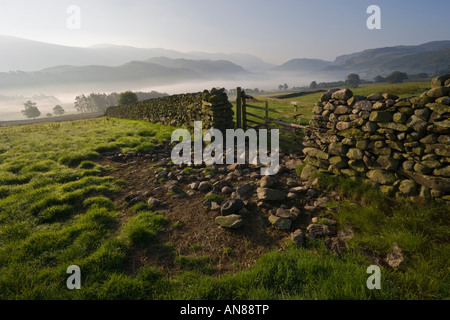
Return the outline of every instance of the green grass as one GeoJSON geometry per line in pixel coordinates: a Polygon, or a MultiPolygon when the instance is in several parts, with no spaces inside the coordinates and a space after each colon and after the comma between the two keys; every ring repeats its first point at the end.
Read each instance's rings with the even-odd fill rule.
{"type": "Polygon", "coordinates": [[[386,269],[387,278],[394,284],[396,290],[402,299],[448,299],[450,295],[450,282],[448,261],[450,257],[450,209],[446,203],[437,202],[426,204],[399,199],[395,203],[380,192],[369,185],[360,181],[323,175],[319,175],[319,182],[321,187],[330,190],[338,190],[347,200],[343,204],[343,208],[334,215],[341,226],[351,225],[356,235],[349,243],[349,247],[355,251],[363,249],[368,250],[373,254],[384,257],[392,250],[393,244],[397,243],[402,250],[404,261],[395,272],[386,269]]]}
{"type": "Polygon", "coordinates": [[[58,125],[46,124],[1,128],[9,139],[0,141],[0,254],[0,299],[23,299],[68,298],[68,292],[64,288],[65,269],[74,263],[83,269],[83,275],[88,288],[90,282],[94,288],[111,275],[109,270],[121,273],[127,255],[133,246],[151,242],[164,225],[165,219],[141,208],[124,222],[119,223],[117,208],[109,197],[122,190],[123,182],[103,175],[105,169],[93,162],[104,152],[114,151],[121,152],[127,149],[135,149],[169,139],[173,128],[139,121],[131,121],[104,118],[100,119],[58,123],[58,125]]]}
{"type": "Polygon", "coordinates": [[[217,202],[215,203],[220,204],[223,202],[223,198],[219,195],[217,194],[210,194],[212,195],[207,195],[203,198],[206,200],[209,200],[213,202],[217,202]]]}

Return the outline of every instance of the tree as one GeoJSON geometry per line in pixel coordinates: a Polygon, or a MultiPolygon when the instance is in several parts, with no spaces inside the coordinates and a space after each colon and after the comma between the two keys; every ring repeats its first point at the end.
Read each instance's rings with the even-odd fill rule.
{"type": "Polygon", "coordinates": [[[286,83],[283,85],[284,90],[287,90],[289,87],[286,83]]]}
{"type": "Polygon", "coordinates": [[[134,104],[138,102],[138,98],[136,94],[135,93],[130,91],[126,91],[126,92],[121,93],[119,99],[119,105],[129,105],[134,104]]]}
{"type": "Polygon", "coordinates": [[[316,81],[312,81],[310,85],[309,86],[310,89],[316,89],[317,87],[317,82],[316,81]]]}
{"type": "Polygon", "coordinates": [[[25,110],[20,111],[28,118],[33,118],[33,119],[38,117],[42,114],[41,113],[37,107],[37,104],[29,100],[25,104],[24,102],[25,110]]]}
{"type": "Polygon", "coordinates": [[[64,114],[65,112],[65,111],[60,105],[56,105],[53,109],[53,113],[57,116],[60,116],[64,114]]]}
{"type": "Polygon", "coordinates": [[[345,80],[345,85],[352,88],[356,88],[361,84],[361,80],[358,74],[349,74],[347,77],[346,82],[345,80]]]}
{"type": "Polygon", "coordinates": [[[387,82],[386,81],[386,79],[380,75],[377,76],[373,79],[375,83],[387,82]]]}
{"type": "Polygon", "coordinates": [[[392,72],[390,75],[386,77],[386,80],[391,83],[402,83],[403,81],[408,79],[408,75],[405,73],[397,71],[392,72]]]}
{"type": "Polygon", "coordinates": [[[54,115],[51,113],[47,113],[46,115],[47,117],[51,117],[54,115]]]}
{"type": "Polygon", "coordinates": [[[285,87],[282,85],[280,85],[278,86],[279,90],[281,90],[285,87]]]}

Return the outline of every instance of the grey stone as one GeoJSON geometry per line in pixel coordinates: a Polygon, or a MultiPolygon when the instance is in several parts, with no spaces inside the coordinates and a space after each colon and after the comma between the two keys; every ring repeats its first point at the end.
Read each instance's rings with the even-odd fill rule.
{"type": "Polygon", "coordinates": [[[150,197],[147,202],[148,204],[149,205],[155,208],[161,206],[162,204],[163,203],[159,200],[155,198],[151,197],[150,197]]]}
{"type": "Polygon", "coordinates": [[[292,200],[294,200],[298,198],[298,195],[297,194],[292,192],[288,192],[287,197],[286,195],[287,199],[292,200]]]}
{"type": "Polygon", "coordinates": [[[362,160],[363,158],[363,152],[360,150],[356,148],[351,148],[347,154],[346,156],[350,159],[353,160],[362,160]]]}
{"type": "Polygon", "coordinates": [[[423,108],[421,109],[416,109],[414,112],[415,115],[426,122],[429,120],[431,114],[429,109],[423,108]]]}
{"type": "Polygon", "coordinates": [[[414,171],[420,174],[428,174],[432,172],[432,169],[421,163],[416,163],[414,167],[414,171]]]}
{"type": "Polygon", "coordinates": [[[329,154],[322,151],[318,149],[314,148],[304,148],[303,151],[303,153],[311,157],[312,157],[320,159],[325,160],[329,159],[329,154]]]}
{"type": "Polygon", "coordinates": [[[342,239],[338,237],[334,237],[332,238],[326,239],[324,243],[327,249],[336,255],[339,256],[343,253],[349,250],[346,242],[342,239]]]}
{"type": "Polygon", "coordinates": [[[198,187],[198,190],[204,192],[206,192],[210,190],[211,189],[211,185],[207,181],[203,181],[202,183],[201,181],[198,187]]]}
{"type": "Polygon", "coordinates": [[[163,170],[159,172],[156,176],[157,179],[164,179],[168,176],[169,172],[167,170],[163,170]]]}
{"type": "Polygon", "coordinates": [[[289,211],[290,218],[293,220],[296,220],[299,216],[301,212],[297,207],[292,207],[289,211]]]}
{"type": "Polygon", "coordinates": [[[424,132],[426,129],[428,125],[428,123],[415,115],[412,115],[407,121],[407,125],[412,128],[417,132],[424,132]]]}
{"type": "Polygon", "coordinates": [[[221,208],[221,206],[215,202],[211,202],[211,210],[216,211],[220,210],[221,208]]]}
{"type": "Polygon", "coordinates": [[[348,146],[342,144],[342,143],[337,142],[329,144],[328,153],[332,155],[341,156],[346,156],[346,155],[348,151],[348,146]]]}
{"type": "Polygon", "coordinates": [[[445,85],[446,81],[450,79],[450,74],[445,74],[447,75],[444,75],[433,78],[431,82],[432,88],[440,87],[445,85]]]}
{"type": "Polygon", "coordinates": [[[292,188],[298,186],[299,184],[296,180],[292,179],[288,179],[286,183],[287,187],[292,188]]]}
{"type": "Polygon", "coordinates": [[[381,111],[372,111],[369,120],[373,122],[391,122],[393,119],[393,115],[391,112],[381,111]]]}
{"type": "Polygon", "coordinates": [[[393,243],[393,250],[389,253],[388,254],[385,260],[390,267],[395,269],[399,267],[400,265],[404,260],[402,253],[402,251],[399,246],[395,243],[393,243]]]}
{"type": "Polygon", "coordinates": [[[306,186],[296,186],[298,187],[293,187],[288,190],[288,191],[293,193],[297,193],[301,194],[302,193],[306,193],[308,189],[308,187],[306,186]]]}
{"type": "Polygon", "coordinates": [[[253,189],[253,185],[249,183],[247,183],[240,187],[236,190],[236,193],[240,196],[247,194],[249,192],[253,189]]]}
{"type": "Polygon", "coordinates": [[[388,184],[393,184],[397,179],[393,173],[385,170],[375,169],[377,170],[372,170],[367,173],[367,177],[372,180],[378,183],[383,185],[388,184]]]}
{"type": "Polygon", "coordinates": [[[291,218],[289,213],[286,210],[282,208],[278,208],[276,211],[275,215],[281,218],[289,219],[291,218]]]}
{"type": "Polygon", "coordinates": [[[348,162],[348,158],[344,158],[339,156],[335,156],[335,157],[330,158],[330,164],[338,169],[342,169],[346,167],[347,167],[348,162]]]}
{"type": "Polygon", "coordinates": [[[355,103],[354,108],[355,109],[361,110],[364,111],[372,111],[372,102],[371,102],[367,100],[363,100],[355,103]]]}
{"type": "Polygon", "coordinates": [[[372,122],[368,122],[364,124],[361,129],[365,132],[372,133],[373,133],[378,129],[378,125],[376,123],[372,122]]]}
{"type": "Polygon", "coordinates": [[[439,87],[435,87],[428,91],[427,96],[433,98],[439,98],[447,96],[450,94],[450,89],[449,87],[441,86],[439,87]]]}
{"type": "Polygon", "coordinates": [[[296,245],[296,246],[300,247],[303,246],[304,242],[304,237],[303,232],[299,229],[298,229],[291,233],[290,238],[296,245]]]}
{"type": "Polygon", "coordinates": [[[269,188],[273,186],[276,182],[276,179],[274,177],[270,176],[264,176],[260,181],[260,187],[265,188],[269,188]]]}
{"type": "Polygon", "coordinates": [[[352,124],[349,122],[338,122],[336,125],[336,129],[342,131],[342,130],[346,130],[352,127],[352,124]]]}
{"type": "Polygon", "coordinates": [[[412,179],[419,184],[429,189],[432,189],[438,191],[446,191],[450,190],[450,178],[430,176],[417,173],[416,172],[403,170],[401,173],[407,176],[412,179]]]}
{"type": "Polygon", "coordinates": [[[245,206],[244,202],[240,199],[231,199],[223,203],[223,204],[221,208],[221,214],[225,216],[228,215],[238,212],[245,207],[245,206]]]}
{"type": "Polygon", "coordinates": [[[405,124],[408,118],[404,113],[398,112],[396,113],[395,113],[393,117],[393,121],[397,123],[405,124]]]}
{"type": "Polygon", "coordinates": [[[221,193],[226,194],[230,194],[234,191],[233,190],[231,187],[227,186],[226,186],[221,189],[221,193]]]}
{"type": "Polygon", "coordinates": [[[303,169],[301,173],[301,174],[300,178],[305,181],[310,179],[310,178],[314,173],[318,171],[317,168],[309,164],[307,164],[303,169]]]}
{"type": "Polygon", "coordinates": [[[193,190],[198,190],[199,184],[198,182],[193,182],[195,183],[192,183],[188,186],[193,190]]]}
{"type": "Polygon", "coordinates": [[[433,172],[433,175],[438,176],[446,177],[450,177],[450,166],[448,165],[444,167],[439,169],[435,169],[433,172]]]}
{"type": "Polygon", "coordinates": [[[269,218],[270,223],[275,226],[281,229],[286,230],[290,229],[292,222],[290,219],[282,218],[274,215],[270,215],[269,218]]]}
{"type": "Polygon", "coordinates": [[[338,106],[334,112],[337,115],[345,115],[350,113],[351,112],[351,108],[348,107],[343,105],[339,105],[341,106],[338,106]]]}
{"type": "Polygon", "coordinates": [[[318,195],[318,191],[313,189],[309,189],[306,193],[306,196],[309,197],[317,197],[318,195]]]}
{"type": "Polygon", "coordinates": [[[280,201],[284,199],[285,199],[286,195],[284,192],[279,190],[267,188],[258,188],[257,191],[258,198],[261,200],[274,201],[280,201]]]}
{"type": "Polygon", "coordinates": [[[346,101],[352,97],[353,96],[353,92],[351,90],[344,88],[346,89],[342,89],[335,92],[331,95],[331,98],[337,100],[342,100],[346,101]]]}
{"type": "Polygon", "coordinates": [[[398,167],[400,162],[397,160],[393,158],[386,156],[380,156],[379,158],[378,156],[377,162],[380,166],[383,169],[393,171],[397,170],[398,167]]]}
{"type": "Polygon", "coordinates": [[[417,183],[411,180],[402,180],[399,186],[399,191],[403,194],[409,196],[415,194],[417,191],[418,187],[417,183]]]}
{"type": "Polygon", "coordinates": [[[447,97],[443,97],[436,99],[436,103],[442,104],[445,105],[450,106],[450,97],[446,96],[447,97]]]}
{"type": "Polygon", "coordinates": [[[240,228],[244,226],[244,222],[241,217],[242,216],[233,214],[233,215],[224,216],[220,216],[216,217],[215,222],[224,228],[236,229],[240,228]]]}
{"type": "Polygon", "coordinates": [[[380,101],[373,103],[373,105],[372,110],[375,111],[381,111],[386,109],[387,107],[385,103],[380,101]]]}
{"type": "Polygon", "coordinates": [[[384,99],[383,95],[376,93],[372,94],[367,97],[368,100],[373,101],[377,101],[384,100],[384,99]]]}
{"type": "Polygon", "coordinates": [[[330,233],[329,227],[325,225],[319,224],[310,224],[307,228],[308,231],[316,237],[328,236],[330,233]]]}

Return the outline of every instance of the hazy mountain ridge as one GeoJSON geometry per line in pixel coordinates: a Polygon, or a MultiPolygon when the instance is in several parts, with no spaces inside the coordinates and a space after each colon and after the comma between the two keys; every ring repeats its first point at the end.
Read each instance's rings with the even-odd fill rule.
{"type": "Polygon", "coordinates": [[[131,84],[143,80],[150,84],[171,83],[179,81],[187,81],[193,79],[203,79],[201,75],[191,70],[182,68],[176,69],[143,62],[130,62],[117,67],[102,66],[98,65],[84,66],[61,66],[44,69],[40,71],[32,72],[0,73],[0,85],[2,88],[33,87],[37,88],[47,86],[69,85],[83,83],[109,83],[129,81],[131,84]]]}
{"type": "Polygon", "coordinates": [[[275,67],[271,69],[272,71],[289,72],[301,72],[299,71],[308,72],[313,71],[320,70],[332,65],[332,62],[319,59],[315,59],[297,58],[298,59],[293,59],[279,66],[275,67]]]}
{"type": "Polygon", "coordinates": [[[28,72],[40,70],[51,67],[61,65],[84,66],[90,65],[119,66],[132,61],[143,61],[151,58],[164,57],[175,59],[206,60],[227,60],[246,69],[271,67],[272,65],[265,62],[255,56],[247,54],[232,54],[196,52],[184,53],[173,50],[158,48],[139,48],[128,46],[105,44],[97,45],[85,48],[77,47],[72,47],[35,41],[8,36],[0,35],[0,71],[6,72],[19,70],[28,72]]]}
{"type": "Polygon", "coordinates": [[[399,46],[371,49],[337,57],[334,63],[330,68],[340,68],[357,72],[360,71],[370,74],[387,74],[397,70],[409,73],[421,73],[419,72],[431,73],[448,68],[450,68],[450,57],[449,53],[450,47],[450,41],[435,41],[415,46],[399,46]]]}
{"type": "Polygon", "coordinates": [[[135,82],[141,80],[148,80],[150,84],[178,83],[187,79],[194,80],[217,79],[239,77],[256,73],[284,72],[288,74],[302,73],[341,74],[356,72],[368,78],[378,74],[386,75],[397,70],[409,73],[430,73],[450,68],[450,59],[449,55],[450,41],[435,41],[417,45],[376,48],[339,56],[333,62],[317,59],[296,58],[278,66],[268,63],[253,55],[247,54],[235,54],[192,52],[186,53],[160,48],[137,48],[129,46],[106,44],[97,45],[86,48],[64,46],[0,35],[0,71],[21,70],[27,72],[0,73],[0,84],[9,87],[16,85],[25,85],[29,86],[41,83],[64,81],[70,85],[79,81],[111,83],[118,80],[135,82]]]}
{"type": "Polygon", "coordinates": [[[217,76],[226,76],[240,74],[247,74],[248,72],[241,67],[229,61],[223,60],[202,60],[178,59],[172,59],[165,57],[159,57],[157,58],[151,58],[144,61],[149,63],[153,63],[170,68],[182,68],[189,69],[195,72],[204,76],[210,75],[217,76]]]}

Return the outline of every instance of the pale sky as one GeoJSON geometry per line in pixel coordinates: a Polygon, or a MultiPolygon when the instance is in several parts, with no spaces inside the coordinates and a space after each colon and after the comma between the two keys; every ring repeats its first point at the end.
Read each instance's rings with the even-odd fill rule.
{"type": "Polygon", "coordinates": [[[372,48],[396,45],[414,45],[437,40],[450,40],[449,24],[450,0],[431,0],[427,1],[409,0],[246,0],[70,0],[0,0],[0,34],[72,46],[88,46],[101,43],[108,43],[148,48],[164,48],[186,52],[195,51],[254,54],[269,62],[279,64],[294,58],[316,58],[333,60],[336,56],[372,48]],[[370,15],[365,12],[370,5],[378,5],[381,9],[381,30],[369,30],[365,24],[370,15]],[[68,13],[67,8],[71,5],[77,5],[81,11],[81,30],[71,30],[67,28],[68,13]]]}

